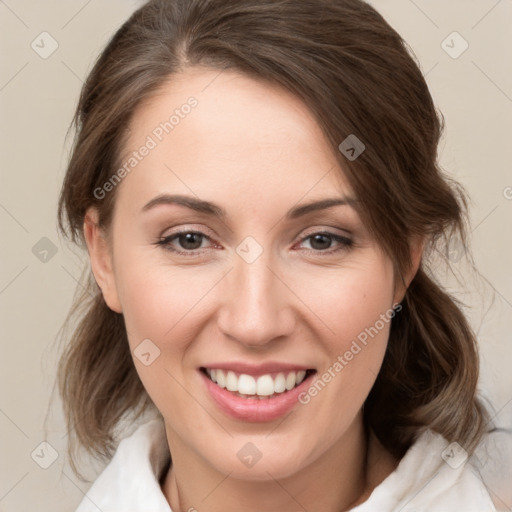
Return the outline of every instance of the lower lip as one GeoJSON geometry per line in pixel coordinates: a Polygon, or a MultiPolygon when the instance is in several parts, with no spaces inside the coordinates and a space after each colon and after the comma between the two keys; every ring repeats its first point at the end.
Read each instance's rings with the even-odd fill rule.
{"type": "Polygon", "coordinates": [[[282,393],[272,398],[243,398],[225,389],[220,387],[201,371],[199,371],[211,396],[216,403],[224,413],[236,419],[253,422],[268,422],[279,418],[290,412],[298,402],[298,398],[301,392],[309,386],[311,374],[302,383],[291,390],[282,393]]]}

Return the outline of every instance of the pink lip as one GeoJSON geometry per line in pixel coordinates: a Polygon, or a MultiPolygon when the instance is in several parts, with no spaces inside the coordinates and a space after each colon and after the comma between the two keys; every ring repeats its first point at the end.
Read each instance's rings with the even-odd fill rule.
{"type": "MultiPolygon", "coordinates": [[[[271,421],[283,416],[293,409],[298,401],[298,397],[310,384],[310,376],[307,378],[298,386],[289,391],[286,391],[273,398],[243,398],[219,386],[208,378],[201,370],[199,372],[207,389],[217,406],[226,414],[235,419],[252,422],[266,422],[271,421]]],[[[253,374],[262,374],[259,369],[258,372],[253,374]]],[[[219,368],[219,366],[212,366],[212,368],[219,368]]],[[[246,370],[241,373],[248,373],[246,370]]],[[[220,366],[222,369],[226,366],[220,366]]]]}

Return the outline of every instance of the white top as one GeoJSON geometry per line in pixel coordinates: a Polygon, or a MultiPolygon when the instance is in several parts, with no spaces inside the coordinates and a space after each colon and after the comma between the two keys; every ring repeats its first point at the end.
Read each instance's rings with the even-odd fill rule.
{"type": "MultiPolygon", "coordinates": [[[[353,508],[351,512],[492,512],[510,509],[512,502],[512,477],[504,477],[506,460],[509,471],[512,460],[512,437],[511,432],[488,434],[472,458],[468,459],[456,444],[450,445],[442,436],[426,430],[406,453],[395,470],[376,487],[365,502],[353,508]]],[[[160,480],[170,459],[163,419],[154,419],[136,428],[132,435],[121,441],[113,458],[86,493],[76,512],[172,512],[160,486],[160,480]]]]}

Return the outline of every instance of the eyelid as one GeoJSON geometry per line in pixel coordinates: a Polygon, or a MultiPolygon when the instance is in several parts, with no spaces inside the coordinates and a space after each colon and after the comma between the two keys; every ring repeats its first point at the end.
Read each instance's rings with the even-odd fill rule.
{"type": "Polygon", "coordinates": [[[215,243],[215,241],[208,235],[202,231],[198,230],[190,229],[186,229],[184,230],[180,230],[157,238],[157,240],[165,241],[165,240],[178,238],[180,235],[189,234],[193,234],[201,236],[202,238],[210,241],[215,243]]]}
{"type": "Polygon", "coordinates": [[[167,226],[166,228],[158,238],[160,239],[165,238],[179,234],[183,233],[196,232],[203,234],[209,238],[215,238],[216,234],[210,229],[205,226],[201,225],[198,227],[193,227],[193,224],[179,224],[175,226],[167,226]],[[164,234],[168,231],[170,231],[169,234],[164,234]]]}
{"type": "MultiPolygon", "coordinates": [[[[348,238],[353,236],[352,232],[348,230],[333,226],[322,225],[318,225],[311,228],[306,229],[303,233],[302,238],[313,235],[313,234],[326,233],[343,237],[348,238]]],[[[301,230],[297,236],[302,232],[301,230]]]]}

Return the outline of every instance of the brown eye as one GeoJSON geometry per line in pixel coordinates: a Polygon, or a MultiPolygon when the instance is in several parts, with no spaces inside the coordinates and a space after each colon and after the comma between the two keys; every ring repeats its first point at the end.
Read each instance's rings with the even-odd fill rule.
{"type": "Polygon", "coordinates": [[[202,244],[203,239],[203,235],[198,233],[192,232],[187,233],[178,235],[176,239],[177,239],[181,247],[182,248],[188,250],[194,250],[200,248],[202,244]]]}
{"type": "Polygon", "coordinates": [[[353,246],[353,241],[349,238],[328,232],[321,232],[319,233],[315,233],[306,237],[302,241],[302,243],[309,241],[310,248],[306,247],[306,250],[317,253],[322,252],[331,253],[350,248],[353,246]],[[339,246],[332,249],[332,246],[337,244],[339,246]]]}
{"type": "Polygon", "coordinates": [[[317,234],[311,237],[311,242],[310,242],[313,249],[318,250],[322,250],[329,249],[332,243],[332,239],[330,236],[322,234],[317,234]]]}
{"type": "Polygon", "coordinates": [[[157,240],[156,244],[163,247],[163,248],[172,252],[189,256],[193,256],[197,254],[195,251],[205,248],[202,243],[206,240],[210,240],[208,236],[203,233],[195,231],[182,231],[161,238],[157,240]]]}

